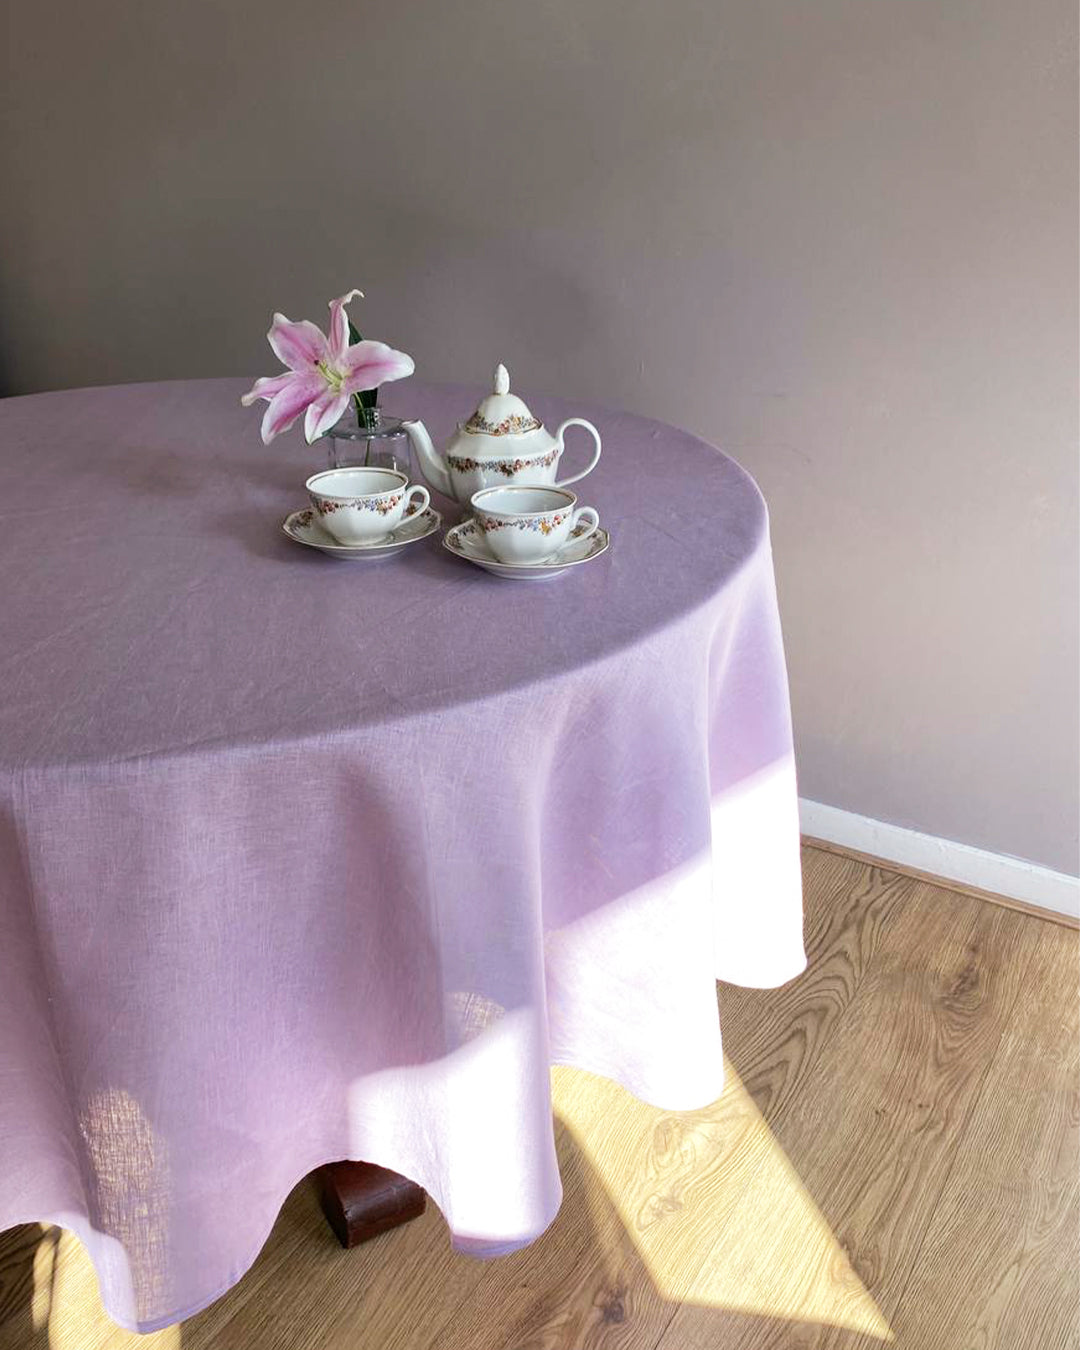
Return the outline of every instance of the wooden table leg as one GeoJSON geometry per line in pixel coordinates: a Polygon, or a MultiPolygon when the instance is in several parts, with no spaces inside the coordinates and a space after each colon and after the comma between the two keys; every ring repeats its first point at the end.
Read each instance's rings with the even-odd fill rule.
{"type": "Polygon", "coordinates": [[[330,1225],[343,1247],[351,1248],[421,1215],[426,1207],[426,1195],[423,1189],[403,1176],[376,1165],[363,1162],[342,1161],[321,1167],[318,1172],[322,1208],[330,1225]]]}

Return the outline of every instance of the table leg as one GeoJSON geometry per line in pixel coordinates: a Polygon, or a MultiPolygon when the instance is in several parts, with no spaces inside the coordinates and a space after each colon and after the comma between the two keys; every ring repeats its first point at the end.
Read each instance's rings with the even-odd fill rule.
{"type": "Polygon", "coordinates": [[[324,1214],[343,1247],[351,1248],[421,1215],[426,1206],[426,1195],[423,1189],[408,1179],[387,1169],[364,1162],[343,1161],[322,1166],[318,1172],[321,1201],[324,1214]]]}

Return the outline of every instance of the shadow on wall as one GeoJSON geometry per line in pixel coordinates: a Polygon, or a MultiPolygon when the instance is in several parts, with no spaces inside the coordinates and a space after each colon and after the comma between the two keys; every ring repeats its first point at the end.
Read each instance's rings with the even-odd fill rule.
{"type": "Polygon", "coordinates": [[[744,1347],[784,1343],[799,1325],[837,1327],[843,1344],[889,1343],[894,1335],[730,1064],[725,1092],[716,1103],[695,1112],[669,1113],[645,1105],[609,1081],[567,1068],[555,1070],[558,1151],[565,1192],[561,1211],[548,1231],[531,1247],[495,1262],[477,1262],[450,1252],[444,1224],[432,1205],[423,1218],[352,1252],[341,1252],[319,1213],[310,1178],[294,1190],[253,1270],[217,1303],[183,1324],[144,1336],[121,1332],[101,1310],[94,1274],[84,1251],[70,1233],[27,1227],[0,1238],[0,1268],[6,1275],[0,1311],[0,1350],[79,1350],[107,1343],[111,1350],[294,1350],[303,1343],[329,1350],[383,1350],[387,1345],[454,1350],[629,1344],[744,1347]]]}

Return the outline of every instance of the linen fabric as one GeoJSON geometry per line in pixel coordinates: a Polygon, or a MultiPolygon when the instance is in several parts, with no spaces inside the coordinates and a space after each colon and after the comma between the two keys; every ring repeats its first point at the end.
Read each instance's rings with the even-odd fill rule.
{"type": "MultiPolygon", "coordinates": [[[[523,585],[497,579],[449,555],[432,537],[381,563],[338,563],[289,541],[279,530],[320,458],[300,441],[263,448],[239,380],[75,390],[0,402],[2,644],[0,655],[0,1226],[43,1220],[72,1228],[90,1250],[107,1310],[122,1325],[148,1331],[190,1315],[236,1282],[255,1258],[289,1189],[319,1163],[350,1157],[377,1162],[417,1180],[440,1208],[460,1249],[491,1256],[530,1242],[552,1221],[561,1199],[551,1117],[549,1064],[563,1062],[615,1078],[640,1097],[669,1109],[697,1108],[720,1093],[723,1070],[714,978],[762,987],[782,983],[803,969],[797,811],[788,697],[765,508],[754,482],[730,459],[691,435],[641,418],[534,400],[547,426],[584,411],[604,436],[600,467],[574,488],[612,534],[608,554],[553,581],[523,585]]],[[[409,384],[388,391],[392,411],[424,418],[438,445],[475,404],[474,392],[409,384]]],[[[570,431],[565,474],[585,455],[570,431]]]]}

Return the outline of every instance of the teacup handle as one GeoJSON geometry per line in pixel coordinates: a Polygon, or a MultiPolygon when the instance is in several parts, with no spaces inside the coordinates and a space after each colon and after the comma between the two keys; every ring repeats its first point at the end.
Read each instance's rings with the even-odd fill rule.
{"type": "Polygon", "coordinates": [[[430,494],[427,488],[419,484],[414,484],[406,489],[406,506],[402,516],[403,520],[421,512],[428,507],[430,500],[430,494]],[[422,501],[420,505],[413,506],[409,505],[415,494],[420,494],[422,501]]]}
{"type": "Polygon", "coordinates": [[[590,507],[581,507],[574,512],[571,522],[570,536],[567,542],[579,543],[594,534],[599,527],[599,517],[597,511],[590,507]],[[575,534],[580,521],[586,517],[590,522],[589,527],[579,534],[575,534]]]}
{"type": "Polygon", "coordinates": [[[554,438],[561,449],[563,447],[565,430],[573,426],[579,426],[585,428],[591,435],[595,443],[595,451],[591,460],[587,467],[579,473],[556,481],[555,486],[565,486],[578,481],[589,473],[596,465],[601,455],[601,437],[595,426],[583,418],[572,418],[563,422],[559,427],[554,438]]]}

